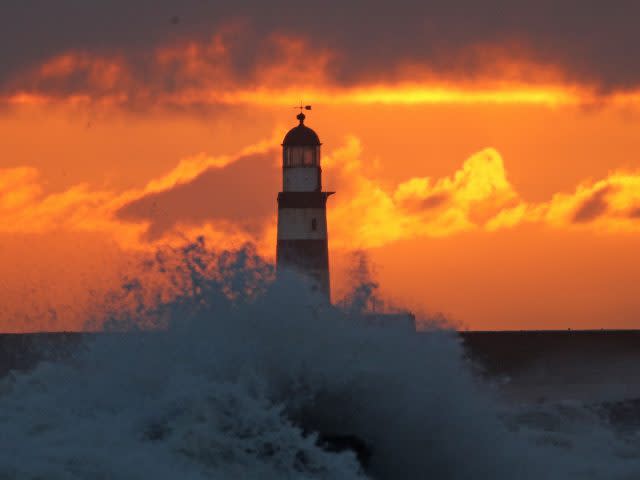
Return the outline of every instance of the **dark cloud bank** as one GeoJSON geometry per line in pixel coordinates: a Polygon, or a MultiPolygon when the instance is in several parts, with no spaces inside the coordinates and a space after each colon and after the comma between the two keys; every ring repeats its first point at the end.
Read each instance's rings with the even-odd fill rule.
{"type": "Polygon", "coordinates": [[[483,72],[487,58],[476,54],[475,46],[496,46],[513,58],[530,60],[562,68],[569,80],[595,85],[606,90],[631,88],[640,84],[640,61],[635,50],[640,43],[640,2],[634,0],[530,1],[469,0],[459,1],[356,1],[330,0],[322,2],[277,1],[151,0],[26,0],[2,3],[0,19],[0,83],[6,89],[16,89],[15,80],[19,73],[57,54],[71,50],[105,54],[116,54],[141,58],[153,47],[184,39],[207,40],[222,27],[234,22],[246,25],[242,35],[235,39],[231,69],[240,77],[251,74],[256,61],[272,54],[270,45],[262,40],[277,32],[305,38],[316,52],[326,48],[338,53],[329,66],[335,82],[347,84],[361,80],[392,80],[393,67],[403,63],[420,63],[447,75],[464,75],[466,79],[483,72]]]}
{"type": "Polygon", "coordinates": [[[279,182],[279,170],[273,160],[273,153],[245,156],[222,168],[210,168],[187,183],[179,184],[168,190],[146,195],[122,207],[116,214],[119,219],[127,221],[143,221],[150,222],[146,237],[151,240],[158,238],[178,225],[200,225],[206,222],[229,223],[251,234],[258,234],[265,225],[266,220],[276,213],[272,195],[279,182]]]}

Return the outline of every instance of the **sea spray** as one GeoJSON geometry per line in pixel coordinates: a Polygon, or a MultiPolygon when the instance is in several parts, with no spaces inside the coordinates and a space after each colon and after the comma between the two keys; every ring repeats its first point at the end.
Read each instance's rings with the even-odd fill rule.
{"type": "Polygon", "coordinates": [[[179,257],[146,266],[171,277],[160,294],[143,279],[128,278],[126,287],[110,298],[104,314],[111,332],[94,336],[64,361],[43,363],[31,372],[6,376],[0,384],[0,478],[15,479],[224,479],[309,478],[449,479],[638,478],[638,446],[619,437],[596,417],[568,416],[556,411],[527,416],[525,410],[506,406],[473,375],[456,335],[439,329],[417,335],[400,328],[369,327],[357,311],[344,311],[319,302],[300,279],[286,275],[273,283],[272,268],[250,249],[209,255],[201,242],[178,251],[179,257]],[[349,436],[365,444],[371,453],[365,470],[351,451],[330,452],[321,439],[328,436],[349,436]]]}

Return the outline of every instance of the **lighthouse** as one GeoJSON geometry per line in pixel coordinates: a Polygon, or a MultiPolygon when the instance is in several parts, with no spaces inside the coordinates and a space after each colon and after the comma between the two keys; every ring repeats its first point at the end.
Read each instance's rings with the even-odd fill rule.
{"type": "Polygon", "coordinates": [[[305,276],[310,281],[311,289],[318,291],[329,303],[330,299],[330,284],[326,205],[328,197],[335,192],[322,192],[321,143],[316,132],[304,124],[305,118],[302,108],[310,111],[311,107],[301,107],[301,113],[297,117],[299,124],[288,132],[283,140],[282,189],[277,198],[278,212],[276,266],[278,273],[287,268],[305,276]]]}

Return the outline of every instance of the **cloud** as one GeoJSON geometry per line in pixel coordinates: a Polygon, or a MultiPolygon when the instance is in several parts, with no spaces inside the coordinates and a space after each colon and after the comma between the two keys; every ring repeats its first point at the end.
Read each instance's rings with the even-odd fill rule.
{"type": "MultiPolygon", "coordinates": [[[[237,69],[235,59],[245,53],[238,51],[237,36],[226,31],[200,43],[192,41],[157,47],[147,54],[139,57],[123,55],[93,55],[84,51],[63,53],[24,71],[19,72],[5,84],[4,101],[10,105],[41,104],[64,102],[72,104],[97,104],[103,107],[113,106],[139,110],[159,107],[180,109],[221,108],[236,105],[284,105],[301,95],[318,103],[331,105],[358,104],[507,104],[573,105],[601,100],[589,88],[563,85],[560,75],[515,78],[495,77],[495,68],[487,75],[451,78],[445,74],[420,67],[381,81],[364,76],[359,83],[344,84],[333,76],[331,64],[337,53],[316,47],[304,39],[274,33],[260,42],[264,54],[252,56],[254,62],[237,69]],[[539,78],[540,82],[530,82],[531,78],[539,78]]],[[[618,101],[631,102],[636,97],[627,95],[618,97],[618,101]]],[[[531,65],[531,69],[543,71],[543,67],[531,65]]]]}
{"type": "Polygon", "coordinates": [[[116,213],[117,219],[125,221],[145,222],[149,225],[147,235],[150,240],[156,240],[179,225],[189,225],[196,226],[208,223],[232,225],[254,235],[259,234],[265,225],[265,221],[275,214],[274,200],[280,173],[275,161],[273,152],[243,156],[228,165],[208,168],[190,181],[178,184],[168,189],[144,195],[121,207],[116,213]]]}
{"type": "Polygon", "coordinates": [[[62,101],[74,103],[98,103],[104,106],[116,105],[136,109],[160,106],[180,108],[256,102],[256,94],[258,99],[276,87],[282,90],[315,87],[327,83],[326,71],[330,53],[310,46],[306,40],[271,32],[265,38],[257,39],[245,27],[233,25],[221,26],[211,37],[199,39],[180,39],[173,42],[150,45],[141,51],[90,52],[85,49],[74,49],[60,52],[28,67],[9,73],[2,83],[5,101],[14,104],[45,103],[62,101]]]}
{"type": "Polygon", "coordinates": [[[455,173],[445,178],[413,177],[387,190],[379,186],[384,183],[368,176],[360,158],[361,147],[357,139],[351,138],[344,147],[331,154],[326,160],[333,173],[337,169],[338,196],[333,197],[329,212],[332,232],[332,244],[340,247],[357,246],[361,248],[379,247],[398,240],[412,238],[449,236],[468,231],[493,232],[526,224],[537,224],[565,230],[581,229],[599,233],[640,231],[638,208],[640,204],[640,172],[614,172],[601,180],[582,183],[574,192],[554,194],[547,202],[527,202],[510,182],[501,155],[494,149],[488,148],[469,157],[455,173]]]}
{"type": "Polygon", "coordinates": [[[577,223],[582,223],[591,221],[605,214],[608,209],[607,196],[611,190],[611,186],[607,184],[607,186],[593,193],[590,198],[589,198],[583,202],[573,216],[573,221],[577,223]]]}
{"type": "Polygon", "coordinates": [[[221,246],[255,239],[264,217],[273,209],[273,197],[279,181],[272,146],[278,142],[271,138],[243,148],[234,155],[211,156],[200,154],[180,160],[173,169],[137,188],[120,191],[91,189],[88,184],[77,184],[59,192],[45,193],[44,182],[37,169],[30,167],[0,169],[0,234],[100,233],[116,242],[122,248],[130,249],[153,248],[153,240],[163,241],[182,240],[186,234],[205,232],[209,238],[217,240],[221,246]],[[265,201],[268,192],[270,201],[265,201]]]}
{"type": "Polygon", "coordinates": [[[439,194],[434,194],[425,198],[420,201],[419,208],[425,210],[439,207],[447,202],[449,198],[447,194],[441,193],[439,194]]]}
{"type": "Polygon", "coordinates": [[[8,169],[0,169],[0,231],[11,233],[16,232],[35,233],[50,230],[63,225],[80,221],[85,211],[98,205],[106,198],[102,192],[90,192],[85,185],[78,185],[64,192],[45,196],[40,181],[39,173],[36,169],[29,167],[19,167],[8,169]]]}
{"type": "Polygon", "coordinates": [[[471,230],[481,230],[506,209],[511,208],[519,202],[517,194],[507,179],[501,156],[493,149],[486,149],[473,155],[451,176],[435,180],[428,177],[415,177],[400,183],[391,190],[386,190],[380,187],[381,182],[367,176],[360,158],[361,148],[358,139],[350,138],[344,148],[338,150],[327,158],[328,167],[338,179],[338,194],[332,202],[329,213],[331,222],[333,244],[343,246],[355,244],[362,248],[376,247],[401,239],[427,236],[440,237],[471,230]]]}
{"type": "Polygon", "coordinates": [[[586,182],[578,186],[572,194],[562,193],[555,194],[550,201],[542,205],[545,211],[542,219],[551,225],[561,228],[581,228],[603,233],[624,232],[635,232],[640,231],[640,225],[633,213],[640,203],[640,172],[628,171],[617,171],[609,174],[606,178],[596,181],[586,182]]]}
{"type": "MultiPolygon", "coordinates": [[[[613,172],[603,179],[581,183],[573,192],[559,192],[544,202],[530,202],[523,198],[509,180],[504,162],[498,151],[488,148],[473,154],[452,174],[443,178],[413,177],[392,185],[377,177],[375,168],[365,168],[360,140],[348,136],[342,146],[323,155],[323,168],[331,172],[331,185],[338,193],[329,200],[328,209],[332,247],[338,249],[371,248],[411,238],[452,236],[464,232],[493,232],[526,224],[536,224],[559,229],[577,229],[601,233],[640,231],[640,172],[613,172]]],[[[257,242],[262,252],[271,253],[275,238],[276,194],[280,186],[279,154],[272,147],[278,141],[272,138],[247,147],[234,155],[214,157],[202,154],[183,159],[171,170],[138,188],[121,191],[97,190],[80,183],[60,192],[46,194],[38,170],[27,167],[0,170],[0,234],[44,234],[58,232],[99,233],[127,249],[147,249],[160,242],[170,242],[203,233],[214,244],[224,247],[248,240],[257,242]]]]}
{"type": "Polygon", "coordinates": [[[233,2],[186,1],[99,0],[81,5],[72,0],[52,2],[14,2],[4,7],[0,28],[0,92],[13,103],[56,100],[109,102],[133,108],[150,108],[161,104],[179,107],[244,102],[289,102],[303,91],[318,101],[393,102],[488,102],[523,101],[545,103],[599,101],[599,93],[637,91],[640,86],[640,66],[627,47],[640,41],[636,20],[640,15],[640,3],[626,1],[623,8],[594,0],[581,1],[580,8],[550,0],[503,2],[499,0],[450,2],[403,0],[391,3],[384,1],[324,2],[322,8],[290,0],[233,2]]]}
{"type": "Polygon", "coordinates": [[[40,195],[41,191],[40,185],[37,183],[38,173],[36,169],[29,167],[19,167],[11,169],[0,169],[0,209],[5,210],[16,208],[27,203],[40,195]]]}
{"type": "Polygon", "coordinates": [[[640,207],[635,207],[631,209],[628,214],[629,218],[634,219],[640,219],[640,207]]]}

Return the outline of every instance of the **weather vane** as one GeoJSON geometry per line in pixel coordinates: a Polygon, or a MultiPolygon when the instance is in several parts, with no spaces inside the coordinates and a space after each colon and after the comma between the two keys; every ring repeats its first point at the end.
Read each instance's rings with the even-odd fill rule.
{"type": "Polygon", "coordinates": [[[310,105],[304,105],[302,101],[299,106],[294,107],[292,108],[299,109],[300,109],[300,112],[303,113],[303,110],[312,110],[312,106],[310,105]]]}

